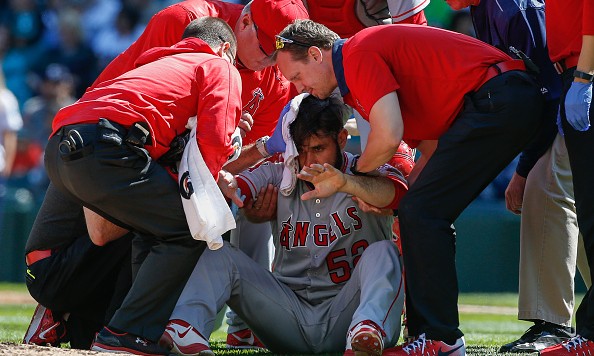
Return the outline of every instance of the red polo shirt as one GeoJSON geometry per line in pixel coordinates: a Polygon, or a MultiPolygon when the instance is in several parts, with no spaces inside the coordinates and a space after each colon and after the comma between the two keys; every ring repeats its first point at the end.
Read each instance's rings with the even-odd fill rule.
{"type": "Polygon", "coordinates": [[[465,95],[478,89],[484,82],[487,72],[487,68],[496,63],[511,60],[509,56],[500,50],[474,38],[457,33],[432,27],[412,25],[387,25],[364,29],[346,41],[339,52],[335,47],[333,57],[342,54],[342,68],[336,68],[337,62],[334,57],[335,69],[340,89],[346,103],[359,111],[364,118],[368,119],[372,107],[379,99],[391,92],[396,91],[398,95],[404,123],[404,140],[414,147],[422,140],[434,140],[439,138],[450,126],[462,108],[465,95]]]}
{"type": "Polygon", "coordinates": [[[546,24],[548,47],[551,60],[555,62],[572,57],[578,57],[581,51],[582,39],[582,35],[594,35],[594,0],[547,0],[545,9],[546,13],[546,24]]]}
{"type": "Polygon", "coordinates": [[[217,180],[219,171],[233,150],[231,146],[231,135],[237,126],[240,117],[241,95],[240,79],[237,70],[227,61],[216,55],[204,41],[196,38],[187,38],[174,46],[155,48],[144,53],[138,60],[140,66],[112,80],[103,83],[88,91],[75,103],[60,110],[53,121],[52,128],[55,133],[60,127],[71,124],[96,122],[101,118],[105,118],[127,127],[138,121],[146,122],[150,128],[152,143],[145,146],[151,157],[156,160],[167,151],[173,138],[183,132],[190,117],[197,116],[197,138],[198,146],[213,177],[217,180]]]}
{"type": "MultiPolygon", "coordinates": [[[[138,57],[146,50],[155,47],[164,47],[173,45],[181,39],[184,29],[193,20],[200,17],[208,16],[222,18],[234,29],[244,6],[216,0],[186,0],[170,6],[162,10],[152,17],[140,38],[126,50],[112,61],[96,80],[89,90],[103,82],[115,78],[133,68],[138,57]]],[[[243,140],[244,145],[254,142],[259,138],[266,135],[272,135],[282,109],[290,98],[290,84],[282,75],[275,65],[258,72],[239,66],[242,83],[242,101],[243,111],[251,114],[254,119],[252,129],[243,140]]]]}

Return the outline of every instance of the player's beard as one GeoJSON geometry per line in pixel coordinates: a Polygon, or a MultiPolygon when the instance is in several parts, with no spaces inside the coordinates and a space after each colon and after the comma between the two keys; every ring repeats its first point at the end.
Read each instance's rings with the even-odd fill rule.
{"type": "Polygon", "coordinates": [[[341,170],[341,169],[343,165],[343,155],[344,157],[342,150],[339,145],[338,142],[335,143],[336,147],[336,155],[335,159],[334,168],[341,170]]]}

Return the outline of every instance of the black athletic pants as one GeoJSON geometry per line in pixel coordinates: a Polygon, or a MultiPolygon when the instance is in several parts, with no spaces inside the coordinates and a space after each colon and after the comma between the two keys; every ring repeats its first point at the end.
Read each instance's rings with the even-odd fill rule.
{"type": "MultiPolygon", "coordinates": [[[[575,201],[579,229],[583,239],[590,271],[594,272],[594,130],[592,126],[586,131],[577,131],[567,122],[564,105],[566,95],[573,81],[573,74],[575,67],[566,70],[562,75],[563,89],[560,101],[560,111],[567,150],[573,177],[575,201]]],[[[590,286],[576,313],[576,332],[590,340],[594,340],[594,295],[590,286]]],[[[594,125],[594,103],[589,110],[590,123],[594,125]]]]}
{"type": "Polygon", "coordinates": [[[85,206],[136,232],[132,247],[133,259],[140,255],[141,260],[130,291],[109,323],[111,327],[155,341],[159,339],[187,280],[206,244],[191,238],[176,183],[163,167],[153,161],[144,148],[125,143],[129,130],[113,122],[102,120],[97,124],[79,124],[65,126],[50,138],[45,154],[46,169],[53,184],[59,189],[76,198],[85,206]],[[70,144],[63,144],[70,137],[70,144]]]}
{"type": "MultiPolygon", "coordinates": [[[[417,179],[400,203],[399,212],[406,280],[406,303],[409,334],[417,336],[425,332],[428,339],[451,342],[462,336],[459,326],[457,303],[458,289],[455,261],[455,231],[453,223],[460,214],[497,175],[504,168],[510,163],[533,137],[541,125],[544,100],[538,86],[527,73],[511,71],[499,75],[488,81],[476,92],[467,95],[462,110],[448,131],[441,136],[436,150],[417,179]]],[[[477,276],[477,278],[487,278],[490,276],[477,276]]],[[[483,236],[472,236],[479,239],[483,236]]]]}

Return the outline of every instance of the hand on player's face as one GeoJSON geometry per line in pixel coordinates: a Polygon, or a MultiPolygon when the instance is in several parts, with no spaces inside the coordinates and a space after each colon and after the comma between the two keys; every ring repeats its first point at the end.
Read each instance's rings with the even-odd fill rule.
{"type": "Polygon", "coordinates": [[[341,152],[336,139],[329,136],[320,136],[312,134],[297,148],[299,153],[298,160],[300,168],[301,168],[315,164],[322,165],[326,163],[335,166],[337,163],[337,158],[341,152]]]}
{"type": "Polygon", "coordinates": [[[336,168],[338,157],[340,157],[341,151],[336,139],[330,136],[320,136],[312,134],[304,140],[303,144],[298,147],[299,154],[298,159],[301,170],[297,177],[313,184],[315,189],[302,195],[301,199],[306,200],[318,197],[327,197],[335,193],[345,184],[346,180],[342,172],[336,168]]]}

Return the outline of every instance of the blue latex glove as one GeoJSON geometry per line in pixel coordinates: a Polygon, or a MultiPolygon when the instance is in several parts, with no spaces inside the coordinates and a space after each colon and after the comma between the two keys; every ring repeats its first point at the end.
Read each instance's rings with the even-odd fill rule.
{"type": "Polygon", "coordinates": [[[590,127],[589,114],[592,98],[592,83],[572,82],[571,86],[565,98],[565,107],[567,122],[575,129],[579,131],[587,131],[590,127]]]}
{"type": "Polygon", "coordinates": [[[283,109],[281,113],[274,132],[272,136],[268,140],[265,144],[265,147],[268,153],[271,155],[284,152],[286,148],[286,144],[283,138],[282,133],[282,124],[283,118],[290,109],[290,103],[288,103],[283,109]]]}

